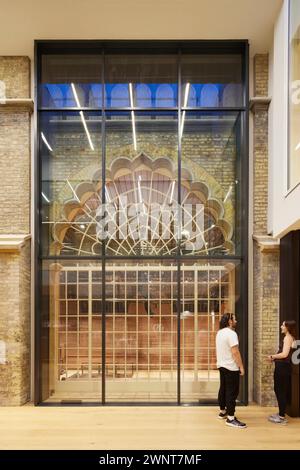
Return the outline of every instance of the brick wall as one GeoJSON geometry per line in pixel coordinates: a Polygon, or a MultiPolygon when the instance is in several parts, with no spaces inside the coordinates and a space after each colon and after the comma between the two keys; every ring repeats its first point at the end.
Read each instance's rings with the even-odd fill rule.
{"type": "MultiPolygon", "coordinates": [[[[205,127],[199,125],[191,131],[186,133],[182,143],[182,165],[190,171],[194,181],[204,181],[209,188],[210,196],[218,199],[222,205],[226,197],[224,218],[233,229],[235,224],[235,199],[236,163],[237,153],[234,126],[221,123],[217,127],[214,123],[213,133],[209,126],[205,127]]],[[[69,121],[68,132],[64,126],[59,127],[47,136],[54,151],[48,157],[46,145],[41,147],[45,153],[44,164],[49,157],[48,169],[44,173],[44,178],[50,182],[47,194],[48,198],[54,202],[49,211],[49,221],[61,221],[65,218],[63,211],[65,202],[74,197],[67,180],[71,183],[74,189],[82,181],[89,182],[96,170],[100,168],[101,162],[101,145],[96,133],[90,130],[92,140],[95,146],[95,153],[90,149],[80,120],[77,125],[69,121]]],[[[166,158],[173,162],[174,176],[177,176],[177,161],[178,155],[176,130],[170,131],[171,123],[164,122],[155,129],[139,130],[137,139],[138,143],[138,152],[133,149],[132,129],[120,131],[120,123],[117,129],[109,130],[106,143],[106,165],[108,169],[115,160],[123,156],[132,161],[139,153],[144,153],[154,160],[161,157],[166,158]]],[[[52,237],[51,230],[44,235],[49,235],[51,247],[52,237]]],[[[44,130],[53,129],[52,124],[44,130]]]]}
{"type": "Polygon", "coordinates": [[[269,59],[268,54],[257,54],[254,58],[254,96],[258,97],[261,96],[268,96],[268,63],[269,59]]]}
{"type": "Polygon", "coordinates": [[[28,57],[20,56],[0,56],[0,81],[4,82],[5,88],[5,97],[8,99],[19,99],[28,98],[30,95],[30,61],[28,57]]]}
{"type": "Polygon", "coordinates": [[[254,234],[261,234],[259,235],[267,234],[267,219],[268,197],[268,111],[266,106],[256,106],[254,117],[254,159],[255,157],[254,172],[253,199],[253,210],[254,212],[253,227],[254,234]]]}
{"type": "MultiPolygon", "coordinates": [[[[267,228],[268,162],[268,103],[254,103],[253,109],[253,123],[254,137],[253,148],[254,152],[253,173],[253,233],[254,237],[253,258],[253,312],[254,368],[253,372],[254,384],[254,400],[262,405],[276,405],[273,389],[273,365],[267,361],[267,356],[276,350],[278,341],[279,317],[279,249],[274,248],[274,245],[268,245],[264,240],[268,239],[267,228]]],[[[268,96],[268,55],[257,55],[254,59],[254,88],[257,96],[268,96]]]]}
{"type": "Polygon", "coordinates": [[[0,173],[1,177],[0,192],[0,308],[0,338],[2,349],[2,359],[0,365],[0,405],[20,405],[29,400],[30,394],[30,242],[28,236],[30,232],[30,117],[31,107],[29,102],[25,103],[17,100],[29,99],[30,93],[30,60],[26,57],[0,57],[0,77],[2,94],[0,104],[0,173]],[[12,235],[14,235],[18,242],[12,241],[12,235]]]}
{"type": "Polygon", "coordinates": [[[30,229],[30,121],[28,112],[25,108],[10,107],[0,109],[0,169],[1,181],[5,184],[0,184],[0,200],[1,204],[0,229],[1,234],[12,234],[29,233],[30,229]]]}
{"type": "Polygon", "coordinates": [[[267,356],[277,350],[278,342],[279,308],[279,251],[263,252],[256,242],[254,248],[254,302],[253,306],[254,314],[254,326],[253,330],[254,342],[254,400],[262,405],[273,405],[276,403],[273,389],[273,365],[267,361],[267,356]]]}
{"type": "Polygon", "coordinates": [[[21,405],[30,399],[30,394],[30,242],[28,239],[20,253],[0,253],[0,340],[5,342],[6,356],[6,364],[0,364],[0,405],[21,405]]]}

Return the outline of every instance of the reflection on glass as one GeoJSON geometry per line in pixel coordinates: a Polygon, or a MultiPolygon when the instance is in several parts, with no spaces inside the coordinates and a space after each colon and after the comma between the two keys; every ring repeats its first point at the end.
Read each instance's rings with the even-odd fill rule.
{"type": "Polygon", "coordinates": [[[40,336],[41,362],[40,366],[42,401],[83,400],[100,402],[102,376],[105,380],[107,402],[177,402],[178,372],[178,328],[180,323],[181,392],[184,402],[215,398],[217,388],[214,342],[220,315],[228,309],[233,312],[240,309],[240,263],[224,259],[224,255],[241,254],[240,133],[240,113],[226,110],[214,111],[189,110],[190,107],[221,108],[242,106],[242,62],[239,54],[208,54],[188,55],[183,47],[183,54],[137,53],[137,49],[122,54],[105,53],[43,54],[41,58],[41,82],[38,89],[40,106],[49,109],[39,111],[39,153],[41,173],[40,215],[41,231],[39,257],[51,256],[56,259],[42,261],[40,336]],[[205,262],[188,261],[186,255],[205,255],[205,262]],[[178,122],[177,93],[181,92],[180,128],[178,122]],[[102,312],[105,312],[105,345],[102,341],[102,312]],[[180,295],[178,291],[178,263],[181,263],[180,295]],[[102,297],[102,280],[105,280],[105,304],[102,297]],[[156,261],[147,261],[146,256],[157,256],[156,261]],[[181,76],[182,89],[178,90],[178,76],[181,76]],[[102,365],[102,353],[106,356],[106,365],[102,365]],[[73,256],[71,260],[62,260],[64,255],[73,256]],[[177,150],[181,142],[181,161],[177,150]],[[177,173],[181,164],[181,180],[177,173]],[[105,161],[105,176],[101,173],[105,161]],[[212,262],[211,255],[220,258],[212,262]],[[102,260],[106,271],[101,272],[102,260]]]}
{"type": "Polygon", "coordinates": [[[110,204],[109,213],[114,215],[115,225],[111,223],[111,229],[108,235],[106,246],[107,253],[115,255],[147,255],[175,254],[177,248],[175,228],[176,204],[178,192],[177,187],[177,113],[134,112],[126,113],[108,113],[106,123],[106,202],[110,204]],[[136,151],[134,143],[136,138],[136,151]]]}
{"type": "Polygon", "coordinates": [[[238,133],[239,135],[239,113],[197,113],[184,111],[182,115],[182,174],[181,199],[183,208],[180,246],[182,255],[194,253],[209,255],[234,254],[240,251],[240,220],[239,205],[235,202],[239,200],[239,178],[240,166],[238,133]]]}
{"type": "Polygon", "coordinates": [[[106,270],[107,276],[113,287],[113,298],[118,297],[119,301],[123,308],[118,310],[116,301],[111,303],[109,313],[106,317],[106,397],[109,402],[135,401],[139,402],[168,401],[175,402],[177,395],[177,346],[176,342],[177,334],[177,315],[174,309],[174,301],[177,295],[177,266],[175,262],[124,262],[120,261],[113,263],[106,263],[106,270]],[[168,296],[161,300],[162,280],[162,273],[168,273],[173,281],[168,284],[168,296]],[[124,293],[131,292],[130,298],[124,293]]]}
{"type": "Polygon", "coordinates": [[[42,179],[41,200],[42,244],[43,254],[59,255],[57,254],[86,255],[100,254],[100,246],[96,236],[95,206],[99,205],[101,198],[101,115],[96,113],[81,112],[46,112],[41,114],[40,125],[41,132],[40,147],[40,157],[42,172],[42,179]]]}
{"type": "Polygon", "coordinates": [[[89,54],[64,54],[60,55],[54,54],[46,54],[42,56],[41,67],[41,77],[39,101],[41,106],[48,108],[78,107],[71,87],[71,83],[75,83],[80,101],[81,107],[98,108],[102,108],[102,88],[101,81],[102,59],[101,55],[89,54]]]}
{"type": "Polygon", "coordinates": [[[288,189],[292,188],[300,182],[300,134],[299,130],[300,122],[300,108],[299,91],[300,69],[300,6],[298,1],[292,0],[290,2],[290,83],[289,87],[290,93],[290,104],[289,108],[290,112],[289,131],[290,140],[289,145],[289,160],[288,183],[288,189]]]}
{"type": "Polygon", "coordinates": [[[105,102],[107,107],[112,108],[118,108],[135,107],[144,108],[155,107],[159,108],[172,107],[176,107],[177,103],[177,56],[153,55],[112,55],[106,57],[105,68],[105,102]],[[133,98],[131,101],[129,87],[130,83],[132,86],[133,98]]]}
{"type": "Polygon", "coordinates": [[[242,55],[238,54],[202,54],[197,56],[191,55],[183,55],[181,64],[182,84],[182,96],[183,104],[187,84],[191,84],[188,97],[184,105],[188,107],[237,107],[243,105],[242,68],[242,55]]]}
{"type": "Polygon", "coordinates": [[[237,308],[237,300],[239,296],[236,285],[237,269],[238,263],[231,261],[224,262],[222,259],[208,262],[185,262],[181,267],[181,310],[180,314],[181,324],[180,328],[181,342],[180,350],[181,370],[181,394],[183,402],[198,402],[199,398],[204,400],[211,399],[216,399],[219,387],[219,376],[216,365],[215,337],[219,327],[219,322],[222,315],[227,312],[235,313],[237,308]]]}
{"type": "Polygon", "coordinates": [[[40,331],[41,351],[41,378],[44,401],[51,401],[58,402],[66,400],[100,401],[101,397],[102,349],[102,331],[101,304],[102,298],[101,285],[94,275],[101,275],[101,265],[87,262],[43,261],[42,276],[42,295],[40,331]]]}

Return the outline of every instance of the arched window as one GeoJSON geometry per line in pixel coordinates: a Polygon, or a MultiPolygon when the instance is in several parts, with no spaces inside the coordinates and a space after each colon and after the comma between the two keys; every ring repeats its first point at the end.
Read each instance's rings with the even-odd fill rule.
{"type": "Polygon", "coordinates": [[[236,106],[240,104],[240,98],[242,95],[242,88],[241,84],[233,83],[231,83],[226,85],[223,91],[222,102],[222,106],[227,107],[236,106]]]}
{"type": "Polygon", "coordinates": [[[158,86],[156,93],[156,104],[155,102],[156,107],[173,107],[174,105],[174,93],[172,88],[171,85],[167,84],[162,84],[158,86]]]}
{"type": "Polygon", "coordinates": [[[145,84],[138,84],[135,89],[136,103],[137,107],[151,107],[151,91],[149,87],[145,84]]]}
{"type": "Polygon", "coordinates": [[[196,89],[194,85],[190,85],[188,101],[187,106],[190,107],[196,107],[197,105],[197,94],[196,89]]]}
{"type": "Polygon", "coordinates": [[[101,108],[102,106],[102,86],[99,84],[92,84],[91,86],[90,84],[89,99],[89,106],[92,107],[97,107],[101,108]]]}
{"type": "Polygon", "coordinates": [[[111,92],[111,107],[128,107],[130,106],[129,95],[129,88],[127,84],[118,84],[113,87],[113,88],[111,92]]]}
{"type": "Polygon", "coordinates": [[[212,84],[208,84],[204,85],[201,91],[201,101],[200,105],[204,107],[217,107],[219,104],[219,93],[218,88],[216,85],[212,84]]]}

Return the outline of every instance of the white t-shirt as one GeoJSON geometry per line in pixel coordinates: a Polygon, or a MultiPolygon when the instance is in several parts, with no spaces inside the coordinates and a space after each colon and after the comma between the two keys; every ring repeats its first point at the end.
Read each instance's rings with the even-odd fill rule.
{"type": "Polygon", "coordinates": [[[239,344],[238,337],[235,331],[228,327],[227,327],[218,331],[216,338],[217,365],[217,369],[218,368],[222,367],[232,371],[237,371],[240,369],[236,363],[233,358],[231,348],[239,344]]]}

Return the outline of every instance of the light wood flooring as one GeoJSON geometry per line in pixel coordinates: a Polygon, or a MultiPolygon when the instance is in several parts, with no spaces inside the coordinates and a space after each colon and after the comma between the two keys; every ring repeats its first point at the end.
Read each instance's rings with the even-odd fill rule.
{"type": "Polygon", "coordinates": [[[205,407],[141,407],[137,406],[109,407],[35,407],[29,404],[22,407],[0,407],[0,450],[9,449],[99,449],[103,450],[124,449],[130,450],[135,449],[180,449],[184,450],[193,449],[300,449],[300,418],[289,419],[288,426],[275,425],[267,421],[267,416],[277,410],[273,408],[264,408],[256,406],[237,407],[237,416],[248,424],[248,428],[244,430],[235,429],[225,426],[224,421],[217,419],[218,408],[213,406],[205,407]]]}

